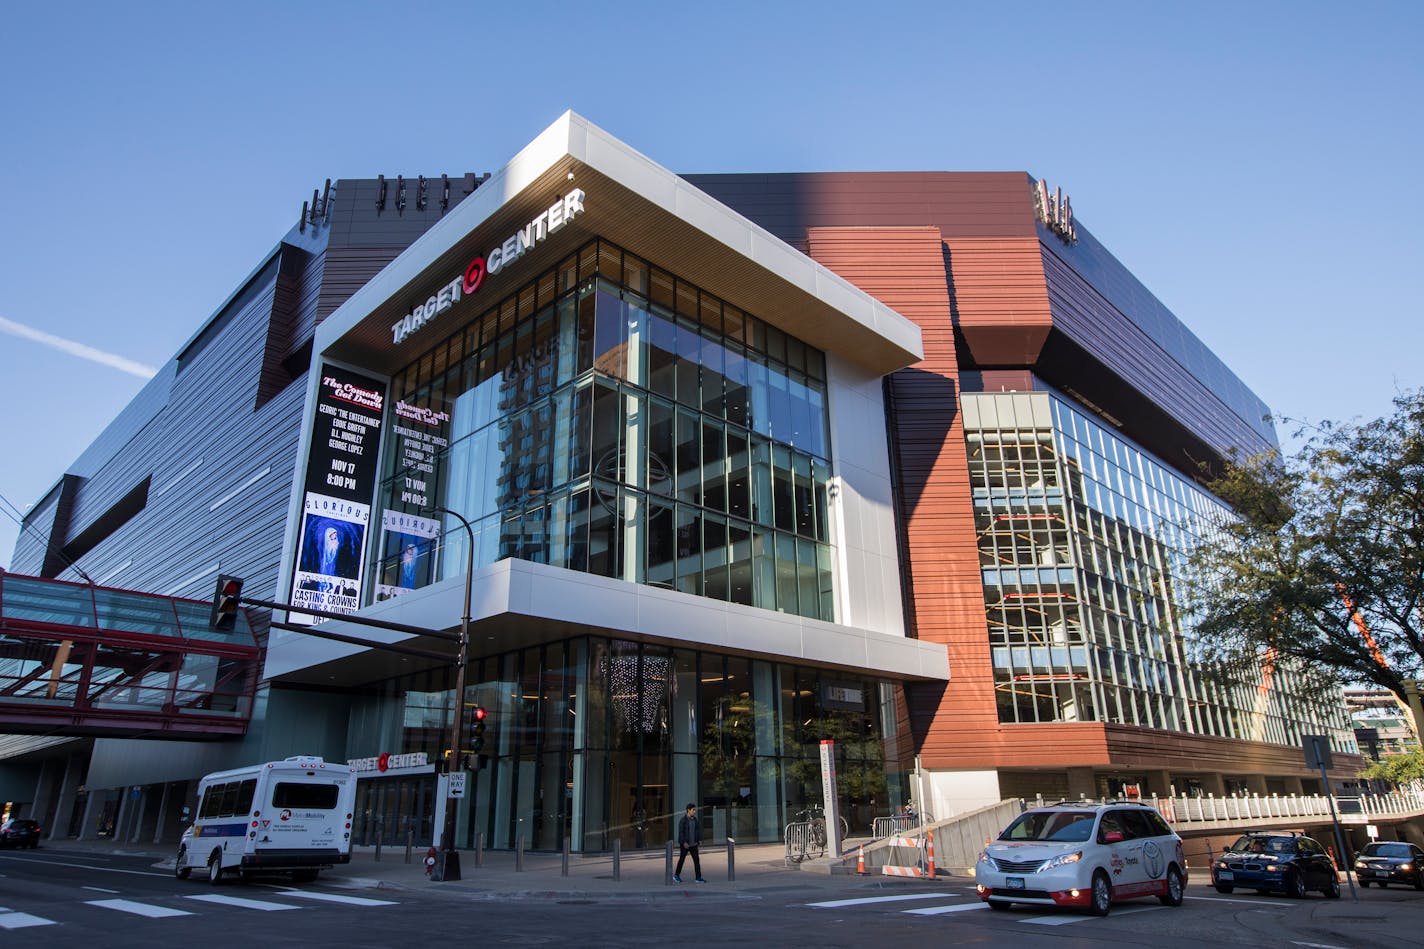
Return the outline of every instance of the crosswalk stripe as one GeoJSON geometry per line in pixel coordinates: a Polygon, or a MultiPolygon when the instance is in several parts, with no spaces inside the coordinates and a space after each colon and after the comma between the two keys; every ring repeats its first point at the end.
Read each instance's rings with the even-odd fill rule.
{"type": "MultiPolygon", "coordinates": [[[[1064,914],[1060,915],[1020,918],[1020,922],[1042,925],[1057,926],[1081,922],[1098,917],[1064,914]]],[[[1111,915],[1116,917],[1161,909],[1161,906],[1141,906],[1114,910],[1111,915]]]]}
{"type": "Polygon", "coordinates": [[[122,899],[109,899],[105,900],[85,901],[87,905],[120,911],[150,918],[161,918],[177,916],[194,915],[187,911],[122,899]]]}
{"type": "Polygon", "coordinates": [[[263,911],[293,910],[301,908],[293,905],[236,897],[232,897],[213,894],[209,895],[204,894],[184,897],[188,899],[263,911]]]}
{"type": "Polygon", "coordinates": [[[905,914],[922,915],[928,916],[989,908],[988,903],[980,902],[934,907],[928,907],[901,911],[905,914]]]}
{"type": "Polygon", "coordinates": [[[312,891],[290,890],[282,890],[279,895],[285,897],[294,897],[359,906],[377,906],[398,905],[392,901],[350,896],[312,891]]]}
{"type": "Polygon", "coordinates": [[[54,925],[55,921],[20,912],[0,911],[0,927],[6,930],[49,925],[54,925]]]}
{"type": "Polygon", "coordinates": [[[941,899],[950,894],[943,892],[929,893],[905,894],[888,896],[848,899],[811,903],[806,905],[817,908],[837,908],[849,906],[927,899],[941,899]]]}

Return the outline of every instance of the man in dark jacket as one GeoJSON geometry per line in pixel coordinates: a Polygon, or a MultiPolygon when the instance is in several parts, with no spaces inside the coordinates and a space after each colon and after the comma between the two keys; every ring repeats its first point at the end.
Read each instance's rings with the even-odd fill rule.
{"type": "Polygon", "coordinates": [[[691,854],[696,875],[695,882],[700,884],[707,882],[702,876],[698,849],[700,840],[700,829],[696,816],[696,805],[690,802],[686,807],[685,813],[678,823],[677,840],[680,847],[680,855],[673,878],[674,882],[681,883],[681,874],[687,855],[691,854]]]}

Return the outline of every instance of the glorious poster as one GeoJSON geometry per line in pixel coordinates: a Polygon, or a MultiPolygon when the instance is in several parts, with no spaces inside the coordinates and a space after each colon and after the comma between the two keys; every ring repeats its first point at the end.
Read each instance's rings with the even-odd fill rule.
{"type": "MultiPolygon", "coordinates": [[[[383,382],[328,365],[323,368],[311,440],[291,596],[293,606],[347,614],[359,609],[373,494],[377,479],[377,458],[385,398],[383,382]]],[[[293,623],[316,624],[321,618],[293,612],[288,619],[293,623]]]]}

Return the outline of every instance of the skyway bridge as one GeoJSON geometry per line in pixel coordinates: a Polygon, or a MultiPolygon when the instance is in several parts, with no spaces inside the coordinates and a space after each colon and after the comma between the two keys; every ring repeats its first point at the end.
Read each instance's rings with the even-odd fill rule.
{"type": "Polygon", "coordinates": [[[0,734],[165,738],[187,740],[233,738],[247,732],[260,670],[260,647],[245,615],[239,610],[235,628],[225,632],[210,627],[212,603],[0,572],[0,734]]]}

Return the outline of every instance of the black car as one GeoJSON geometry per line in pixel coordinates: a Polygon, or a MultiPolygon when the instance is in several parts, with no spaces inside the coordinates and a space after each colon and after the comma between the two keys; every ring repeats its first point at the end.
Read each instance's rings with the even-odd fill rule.
{"type": "Polygon", "coordinates": [[[42,828],[37,821],[30,819],[16,819],[7,820],[0,828],[0,847],[21,847],[38,848],[42,828]]]}
{"type": "Polygon", "coordinates": [[[1231,893],[1234,888],[1254,889],[1259,893],[1282,892],[1293,898],[1303,898],[1309,890],[1318,890],[1330,898],[1339,898],[1341,890],[1336,868],[1322,846],[1312,838],[1293,834],[1251,833],[1242,836],[1212,862],[1212,883],[1219,893],[1231,893]]]}
{"type": "Polygon", "coordinates": [[[1356,877],[1363,888],[1375,882],[1383,889],[1390,883],[1409,884],[1414,886],[1416,890],[1424,890],[1424,849],[1408,842],[1375,842],[1366,846],[1357,856],[1355,864],[1356,877]]]}

